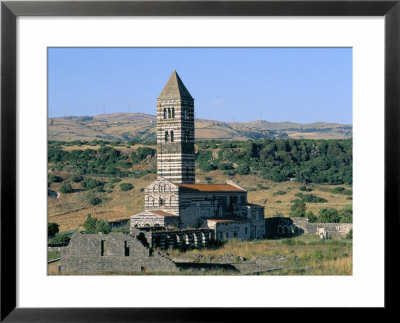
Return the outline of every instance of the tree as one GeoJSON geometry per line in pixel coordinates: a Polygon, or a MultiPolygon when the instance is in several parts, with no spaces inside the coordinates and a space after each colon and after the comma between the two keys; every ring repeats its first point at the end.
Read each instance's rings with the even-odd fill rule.
{"type": "Polygon", "coordinates": [[[317,218],[312,211],[308,211],[306,214],[307,219],[308,217],[309,223],[315,223],[317,220],[317,218]]]}
{"type": "Polygon", "coordinates": [[[340,218],[339,214],[337,210],[333,208],[323,208],[325,209],[320,209],[318,217],[318,222],[323,223],[339,223],[340,219],[340,218]]]}
{"type": "Polygon", "coordinates": [[[102,219],[99,220],[98,219],[95,228],[95,233],[97,233],[101,232],[105,234],[108,234],[111,230],[110,226],[109,226],[108,222],[102,219]]]}
{"type": "Polygon", "coordinates": [[[59,225],[60,224],[51,222],[49,223],[48,224],[48,236],[52,236],[59,232],[59,225]]]}
{"type": "Polygon", "coordinates": [[[121,183],[120,186],[121,191],[127,191],[132,189],[133,187],[133,185],[129,183],[121,183]]]}
{"type": "Polygon", "coordinates": [[[64,180],[60,177],[53,174],[49,174],[48,176],[48,180],[51,182],[60,182],[64,180]]]}
{"type": "Polygon", "coordinates": [[[340,220],[341,223],[352,223],[353,221],[352,216],[353,214],[352,209],[352,205],[345,205],[341,211],[339,212],[340,220]]]}
{"type": "Polygon", "coordinates": [[[61,185],[60,188],[60,192],[65,193],[69,193],[73,192],[73,191],[72,187],[70,183],[65,183],[61,185]]]}
{"type": "Polygon", "coordinates": [[[102,219],[98,219],[90,216],[92,214],[88,214],[87,218],[84,223],[83,225],[85,229],[85,233],[90,234],[96,234],[100,232],[104,233],[106,234],[110,232],[111,230],[110,226],[108,222],[102,219]]]}
{"type": "Polygon", "coordinates": [[[305,217],[306,205],[302,200],[297,200],[299,199],[295,200],[292,206],[291,205],[291,210],[290,215],[294,217],[305,217]]]}
{"type": "Polygon", "coordinates": [[[97,218],[92,218],[90,212],[87,216],[87,218],[84,223],[83,226],[85,229],[85,233],[95,233],[96,226],[97,222],[97,218]]]}
{"type": "Polygon", "coordinates": [[[241,175],[246,175],[250,173],[250,167],[246,164],[240,164],[237,169],[237,173],[241,175]]]}

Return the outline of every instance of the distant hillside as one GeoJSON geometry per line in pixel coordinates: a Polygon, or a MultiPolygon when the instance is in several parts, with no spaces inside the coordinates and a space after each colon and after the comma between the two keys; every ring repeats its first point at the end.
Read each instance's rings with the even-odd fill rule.
{"type": "MultiPolygon", "coordinates": [[[[156,116],[140,113],[114,113],[88,117],[89,116],[79,117],[74,116],[57,118],[49,118],[48,123],[48,140],[61,140],[65,141],[102,139],[107,140],[127,140],[131,139],[150,140],[155,140],[156,120],[156,116]]],[[[261,120],[244,123],[236,123],[217,121],[202,119],[196,119],[196,140],[215,139],[244,140],[250,139],[275,138],[318,139],[343,139],[352,137],[352,125],[327,123],[322,122],[306,124],[293,123],[289,122],[270,122],[261,120]]]]}

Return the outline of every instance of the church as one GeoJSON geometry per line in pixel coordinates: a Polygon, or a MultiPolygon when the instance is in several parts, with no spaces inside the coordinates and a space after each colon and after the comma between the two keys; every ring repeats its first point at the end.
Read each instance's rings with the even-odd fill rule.
{"type": "Polygon", "coordinates": [[[215,230],[215,240],[226,240],[234,238],[246,240],[264,237],[265,233],[264,206],[247,203],[247,190],[232,181],[227,181],[223,184],[196,184],[195,177],[195,147],[194,100],[175,70],[168,81],[157,100],[157,122],[156,126],[157,144],[157,179],[145,188],[145,211],[131,216],[130,221],[131,228],[160,227],[183,230],[187,229],[202,228],[215,230]]]}

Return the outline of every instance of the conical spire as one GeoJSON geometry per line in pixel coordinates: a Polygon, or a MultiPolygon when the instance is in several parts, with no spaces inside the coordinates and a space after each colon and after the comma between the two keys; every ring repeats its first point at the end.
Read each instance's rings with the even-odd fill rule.
{"type": "Polygon", "coordinates": [[[183,83],[176,71],[174,70],[171,75],[167,83],[161,93],[158,99],[171,99],[184,98],[193,99],[189,92],[183,83]]]}

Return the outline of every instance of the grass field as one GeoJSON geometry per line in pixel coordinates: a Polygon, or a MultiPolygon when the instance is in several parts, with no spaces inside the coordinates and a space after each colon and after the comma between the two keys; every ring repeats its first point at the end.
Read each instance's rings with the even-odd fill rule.
{"type": "MultiPolygon", "coordinates": [[[[72,193],[60,193],[59,198],[48,197],[48,221],[59,223],[61,232],[78,228],[83,224],[89,212],[93,216],[111,221],[129,218],[129,216],[144,210],[144,192],[139,191],[156,179],[156,174],[149,174],[139,178],[125,178],[119,183],[114,183],[112,188],[106,184],[106,192],[95,193],[103,200],[99,205],[91,206],[85,199],[86,192],[82,188],[80,183],[71,183],[74,190],[72,193]],[[130,183],[135,187],[131,190],[124,192],[120,190],[120,183],[130,183]]],[[[197,169],[196,180],[201,183],[205,183],[207,178],[211,178],[211,183],[222,183],[229,178],[248,190],[248,202],[265,206],[265,217],[271,217],[279,213],[283,216],[289,216],[291,201],[299,198],[294,195],[302,191],[298,190],[304,184],[293,182],[287,182],[277,183],[265,180],[259,177],[250,175],[237,175],[233,177],[227,177],[217,170],[205,173],[197,169]],[[281,195],[275,195],[280,191],[286,193],[281,195]]],[[[320,208],[334,208],[340,210],[345,205],[351,204],[352,200],[347,200],[348,196],[341,194],[333,194],[328,191],[337,186],[327,185],[311,185],[312,191],[303,193],[312,194],[327,199],[327,203],[306,203],[308,209],[317,214],[320,208]]],[[[58,192],[62,183],[52,183],[50,189],[58,192]]],[[[64,172],[55,173],[67,180],[72,175],[64,172]]],[[[98,180],[109,181],[111,178],[97,177],[98,180]]],[[[339,186],[351,189],[351,187],[344,185],[339,186]]],[[[96,176],[89,176],[95,179],[96,176]]]]}

